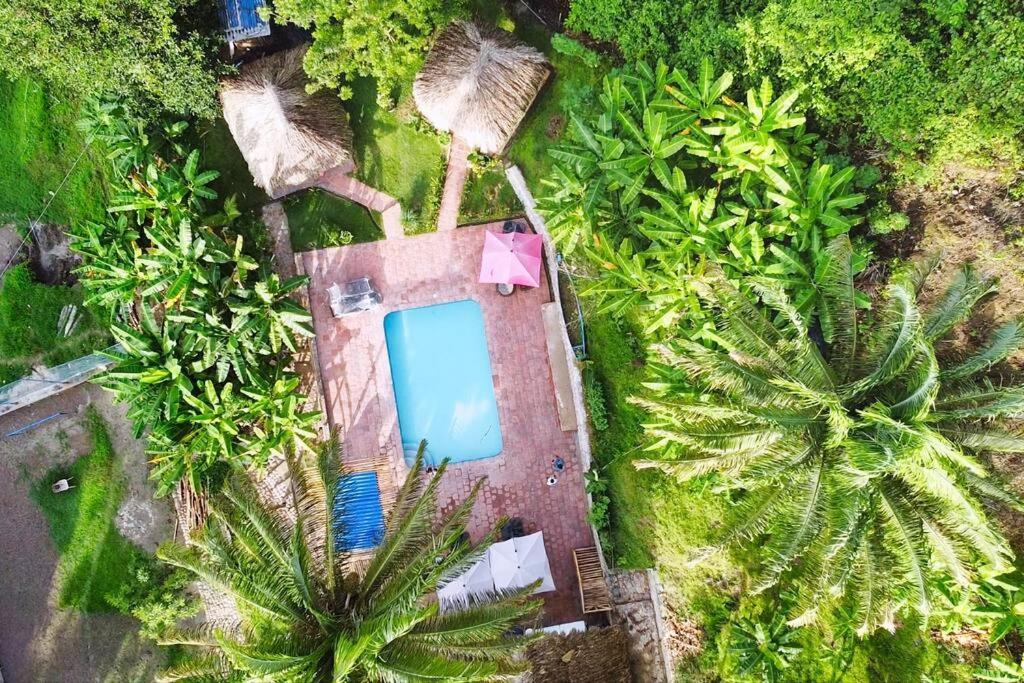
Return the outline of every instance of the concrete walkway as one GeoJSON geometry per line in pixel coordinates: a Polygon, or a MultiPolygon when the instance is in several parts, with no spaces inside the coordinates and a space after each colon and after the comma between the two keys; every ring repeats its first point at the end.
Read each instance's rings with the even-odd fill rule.
{"type": "Polygon", "coordinates": [[[463,191],[466,183],[469,167],[468,157],[471,151],[467,144],[457,137],[453,137],[449,150],[444,188],[438,216],[438,231],[453,230],[457,227],[463,191]]]}
{"type": "Polygon", "coordinates": [[[351,177],[344,168],[336,168],[328,171],[317,180],[316,186],[333,193],[351,200],[381,214],[383,231],[388,239],[396,239],[404,236],[404,230],[401,220],[401,207],[397,199],[379,191],[351,177]]]}

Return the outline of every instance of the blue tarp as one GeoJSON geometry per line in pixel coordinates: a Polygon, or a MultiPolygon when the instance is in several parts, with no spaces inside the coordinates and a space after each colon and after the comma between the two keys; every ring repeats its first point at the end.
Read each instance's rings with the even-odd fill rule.
{"type": "Polygon", "coordinates": [[[376,547],[383,539],[385,527],[377,476],[375,472],[362,472],[341,476],[335,497],[333,511],[336,550],[341,551],[365,550],[376,547]]]}
{"type": "Polygon", "coordinates": [[[249,38],[271,35],[269,23],[260,17],[259,10],[265,5],[264,0],[220,0],[219,5],[221,22],[228,40],[233,42],[249,38]]]}

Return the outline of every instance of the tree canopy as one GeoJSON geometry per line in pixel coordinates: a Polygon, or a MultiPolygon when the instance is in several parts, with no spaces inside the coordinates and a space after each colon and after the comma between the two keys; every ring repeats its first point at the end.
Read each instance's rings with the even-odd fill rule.
{"type": "Polygon", "coordinates": [[[261,503],[251,483],[241,478],[210,504],[214,515],[194,549],[175,544],[161,549],[161,557],[233,597],[244,619],[239,633],[202,630],[167,636],[164,643],[193,646],[196,654],[163,675],[166,680],[187,681],[377,681],[382,682],[439,680],[454,682],[509,680],[529,666],[516,657],[533,639],[511,634],[512,628],[535,614],[540,602],[529,597],[532,587],[473,600],[465,609],[441,613],[432,595],[444,580],[468,568],[479,557],[479,550],[462,539],[479,487],[436,522],[438,489],[445,465],[429,476],[423,472],[423,443],[389,514],[383,539],[361,572],[356,572],[352,554],[337,546],[336,495],[339,505],[345,505],[338,445],[332,440],[315,455],[307,453],[290,461],[297,517],[293,524],[261,503]]]}
{"type": "Polygon", "coordinates": [[[216,111],[218,27],[213,3],[201,3],[196,0],[21,0],[0,3],[0,72],[12,77],[26,77],[41,83],[56,92],[79,100],[97,94],[118,94],[140,110],[155,106],[157,110],[212,116],[216,111]]]}
{"type": "Polygon", "coordinates": [[[1024,344],[1024,326],[1015,320],[993,331],[987,344],[965,358],[939,358],[934,347],[953,327],[969,317],[976,302],[994,290],[995,283],[968,266],[959,271],[947,291],[931,305],[921,308],[915,300],[934,261],[893,279],[874,325],[860,325],[855,307],[849,239],[841,235],[830,244],[822,285],[824,296],[822,315],[835,332],[824,354],[787,298],[769,284],[754,283],[768,310],[762,310],[722,279],[703,292],[716,311],[716,349],[685,340],[665,344],[657,398],[644,404],[653,412],[647,429],[662,457],[638,463],[686,479],[715,472],[739,495],[734,522],[719,545],[739,544],[761,560],[755,590],[787,585],[797,593],[790,623],[806,625],[842,608],[860,635],[882,628],[893,629],[901,615],[930,613],[935,577],[944,575],[965,586],[981,572],[1006,571],[1013,560],[1008,544],[988,518],[981,502],[996,500],[1019,507],[1020,502],[992,480],[978,453],[1024,451],[1024,433],[1002,422],[1024,410],[1024,386],[993,386],[982,373],[1024,344]]]}
{"type": "Polygon", "coordinates": [[[350,83],[358,76],[367,76],[376,79],[379,99],[384,103],[390,102],[393,90],[409,85],[420,66],[436,32],[467,12],[466,0],[345,0],[327,3],[317,0],[276,0],[274,9],[278,19],[312,29],[314,41],[305,58],[305,69],[312,81],[322,87],[341,90],[343,98],[351,97],[350,83]]]}

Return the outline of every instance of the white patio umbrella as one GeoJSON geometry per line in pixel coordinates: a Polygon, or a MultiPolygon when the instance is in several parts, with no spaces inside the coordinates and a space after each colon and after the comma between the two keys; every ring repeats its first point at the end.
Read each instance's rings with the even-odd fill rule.
{"type": "Polygon", "coordinates": [[[513,539],[506,541],[492,544],[488,550],[488,554],[494,586],[498,590],[507,590],[517,588],[524,584],[520,582],[519,569],[519,563],[513,539]]]}
{"type": "Polygon", "coordinates": [[[518,588],[531,584],[539,579],[541,583],[534,593],[553,591],[555,587],[543,539],[543,531],[492,545],[488,552],[495,589],[501,590],[518,588]]]}
{"type": "Polygon", "coordinates": [[[437,591],[438,599],[444,611],[461,607],[468,606],[470,597],[481,597],[493,593],[495,589],[489,562],[488,553],[485,554],[465,572],[455,578],[437,591]]]}

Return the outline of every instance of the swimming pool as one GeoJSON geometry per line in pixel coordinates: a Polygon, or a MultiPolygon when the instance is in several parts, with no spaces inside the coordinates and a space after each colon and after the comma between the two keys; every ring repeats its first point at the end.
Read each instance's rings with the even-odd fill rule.
{"type": "Polygon", "coordinates": [[[446,457],[455,463],[497,456],[503,446],[482,312],[478,303],[468,300],[389,313],[383,321],[403,446],[407,461],[412,461],[421,438],[427,440],[428,461],[435,465],[446,457]]]}

